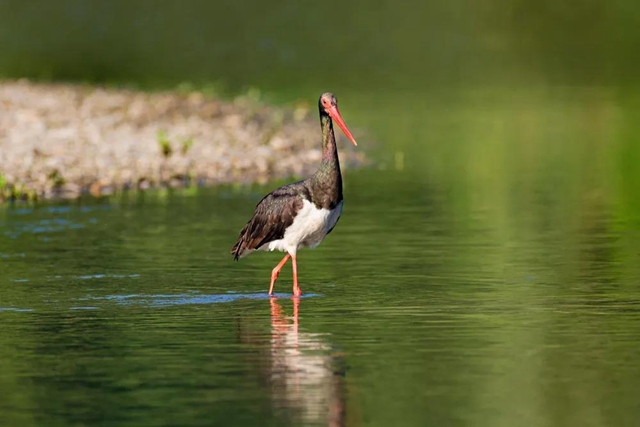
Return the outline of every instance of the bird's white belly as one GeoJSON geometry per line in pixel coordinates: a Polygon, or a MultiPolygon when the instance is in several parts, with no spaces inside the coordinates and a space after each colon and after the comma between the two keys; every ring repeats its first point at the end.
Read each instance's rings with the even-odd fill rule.
{"type": "Polygon", "coordinates": [[[308,247],[313,248],[320,244],[326,235],[336,224],[341,214],[343,204],[342,200],[333,210],[323,209],[319,209],[311,202],[304,200],[302,209],[296,215],[293,222],[286,230],[282,239],[273,241],[259,249],[263,249],[285,251],[291,254],[296,254],[297,250],[302,247],[308,247]]]}

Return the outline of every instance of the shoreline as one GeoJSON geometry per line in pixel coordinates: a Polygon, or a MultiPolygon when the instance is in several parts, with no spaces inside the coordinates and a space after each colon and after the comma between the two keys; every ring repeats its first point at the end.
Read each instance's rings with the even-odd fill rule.
{"type": "MultiPolygon", "coordinates": [[[[306,176],[314,172],[321,159],[321,135],[314,101],[290,107],[267,106],[250,96],[240,96],[228,101],[208,96],[196,91],[185,94],[177,91],[150,92],[66,83],[42,84],[24,80],[0,81],[0,200],[74,199],[88,193],[96,197],[105,196],[127,189],[174,188],[241,183],[264,183],[277,179],[306,176]]],[[[361,166],[367,162],[363,151],[349,149],[345,139],[340,153],[342,166],[346,168],[361,166]]]]}

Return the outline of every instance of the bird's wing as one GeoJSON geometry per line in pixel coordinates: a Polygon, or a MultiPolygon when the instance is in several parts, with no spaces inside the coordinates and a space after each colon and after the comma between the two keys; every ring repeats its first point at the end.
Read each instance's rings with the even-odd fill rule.
{"type": "Polygon", "coordinates": [[[272,241],[280,239],[284,236],[286,228],[290,226],[299,210],[303,207],[303,196],[289,185],[278,189],[268,194],[256,205],[256,209],[253,216],[241,231],[237,241],[231,251],[236,260],[243,256],[243,252],[260,248],[263,245],[272,241]]]}

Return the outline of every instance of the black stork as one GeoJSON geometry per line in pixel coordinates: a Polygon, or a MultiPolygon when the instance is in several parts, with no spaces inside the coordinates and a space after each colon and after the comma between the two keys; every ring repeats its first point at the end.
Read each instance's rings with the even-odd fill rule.
{"type": "Polygon", "coordinates": [[[277,266],[272,270],[269,295],[273,294],[274,285],[281,270],[291,257],[293,265],[293,295],[298,296],[302,295],[298,282],[296,253],[299,249],[305,247],[316,248],[333,229],[342,213],[343,199],[342,180],[336,143],[333,127],[334,120],[352,143],[358,145],[345,124],[338,109],[338,99],[331,93],[323,93],[319,100],[319,109],[322,134],[322,161],[318,170],[307,179],[283,186],[267,194],[257,205],[253,216],[240,232],[238,239],[231,252],[237,260],[256,250],[278,250],[287,253],[277,266]]]}

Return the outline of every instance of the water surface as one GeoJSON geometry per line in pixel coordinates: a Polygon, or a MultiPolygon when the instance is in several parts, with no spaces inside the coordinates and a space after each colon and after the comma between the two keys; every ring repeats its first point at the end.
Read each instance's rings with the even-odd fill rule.
{"type": "MultiPolygon", "coordinates": [[[[495,109],[482,112],[465,102],[446,114],[426,105],[437,116],[424,119],[434,126],[408,126],[418,113],[405,114],[403,122],[377,130],[379,139],[398,134],[398,152],[380,153],[375,167],[359,171],[345,170],[345,212],[336,229],[320,247],[300,253],[299,264],[304,299],[291,300],[291,273],[286,267],[276,286],[277,299],[266,297],[270,270],[281,258],[276,254],[256,253],[236,264],[228,251],[256,203],[269,187],[209,189],[125,195],[119,198],[37,206],[4,206],[0,212],[1,353],[0,420],[3,425],[381,425],[486,425],[579,426],[633,425],[639,414],[635,395],[640,379],[638,333],[640,314],[639,226],[637,206],[611,170],[625,160],[596,142],[599,134],[621,125],[619,114],[584,123],[584,129],[562,124],[544,110],[495,109]],[[586,152],[610,156],[607,162],[586,152]],[[531,119],[545,126],[525,127],[531,119]],[[540,142],[527,148],[526,137],[540,142]]],[[[565,100],[560,111],[569,121],[586,112],[565,100]]],[[[603,111],[614,107],[603,101],[603,111]]]]}

